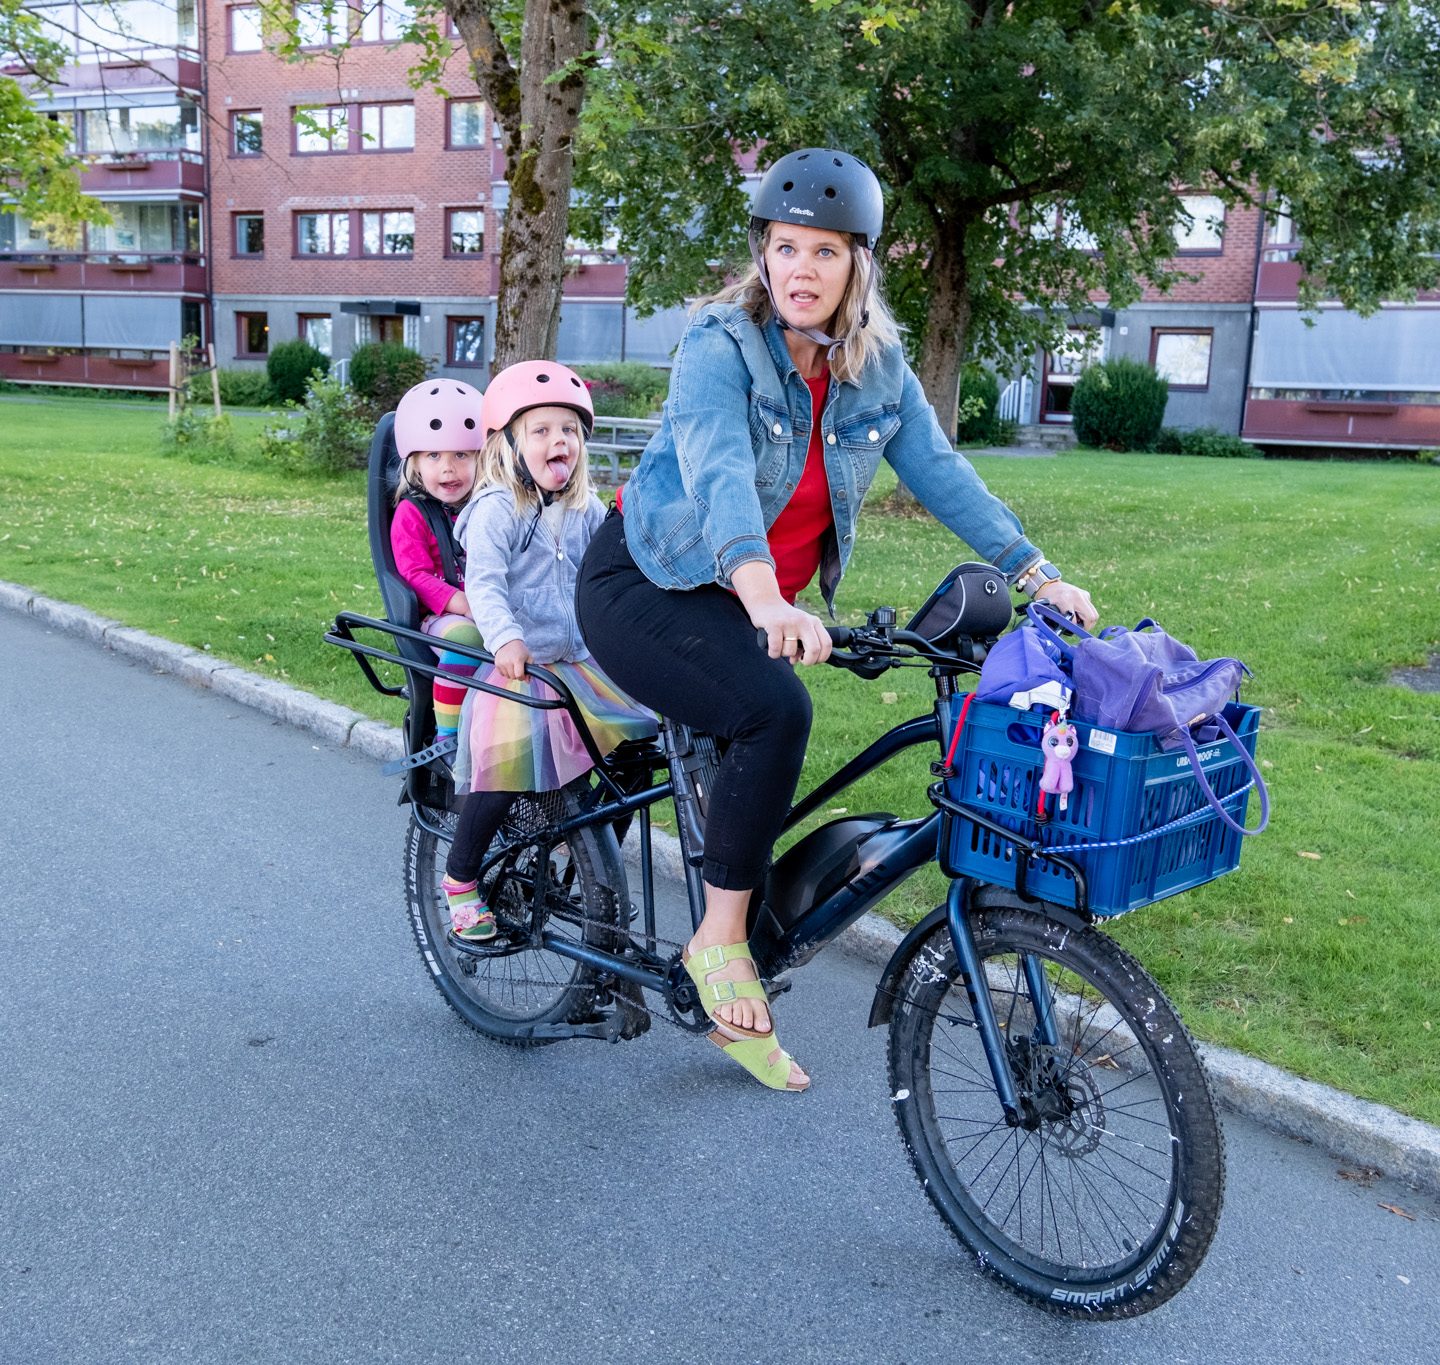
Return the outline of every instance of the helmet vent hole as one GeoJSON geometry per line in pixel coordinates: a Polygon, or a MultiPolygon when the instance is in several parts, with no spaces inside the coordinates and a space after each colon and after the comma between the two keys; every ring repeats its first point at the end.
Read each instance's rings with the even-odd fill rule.
{"type": "Polygon", "coordinates": [[[577,376],[571,375],[571,384],[576,387],[583,387],[582,383],[577,376]]]}
{"type": "Polygon", "coordinates": [[[434,396],[439,394],[440,390],[437,386],[430,391],[430,396],[434,396]]]}
{"type": "Polygon", "coordinates": [[[808,151],[802,153],[797,156],[797,161],[802,161],[807,160],[810,153],[808,151]]]}
{"type": "Polygon", "coordinates": [[[438,418],[431,418],[429,424],[430,429],[434,431],[440,431],[443,425],[442,420],[438,418]]]}
{"type": "Polygon", "coordinates": [[[536,383],[549,383],[551,377],[547,374],[543,374],[536,375],[536,383]]]}
{"type": "Polygon", "coordinates": [[[464,419],[464,425],[467,430],[473,430],[476,424],[473,418],[468,417],[464,419]]]}
{"type": "Polygon", "coordinates": [[[787,181],[782,187],[783,190],[786,194],[794,190],[794,181],[787,181]]]}
{"type": "Polygon", "coordinates": [[[835,199],[837,191],[833,187],[826,187],[824,194],[827,199],[835,199]]]}
{"type": "Polygon", "coordinates": [[[832,158],[833,164],[837,167],[843,167],[844,163],[842,162],[840,158],[836,157],[832,158]]]}

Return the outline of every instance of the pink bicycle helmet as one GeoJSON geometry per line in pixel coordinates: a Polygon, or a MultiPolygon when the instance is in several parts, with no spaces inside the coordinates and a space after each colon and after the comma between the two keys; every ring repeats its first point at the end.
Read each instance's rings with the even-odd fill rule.
{"type": "Polygon", "coordinates": [[[552,361],[529,361],[512,364],[495,376],[485,394],[481,415],[481,425],[485,440],[494,432],[506,430],[516,416],[532,408],[550,405],[569,407],[579,414],[587,439],[593,431],[594,411],[590,394],[583,380],[572,369],[552,361]]]}
{"type": "Polygon", "coordinates": [[[480,427],[483,402],[481,393],[469,385],[445,377],[425,381],[410,388],[397,403],[394,422],[394,439],[401,460],[418,451],[480,451],[485,441],[480,427]]]}

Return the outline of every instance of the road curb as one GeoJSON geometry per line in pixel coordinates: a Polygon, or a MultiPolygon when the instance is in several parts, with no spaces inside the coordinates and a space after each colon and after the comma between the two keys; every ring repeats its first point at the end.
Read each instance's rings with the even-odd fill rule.
{"type": "MultiPolygon", "coordinates": [[[[1440,1129],[1376,1104],[1302,1078],[1228,1048],[1201,1043],[1200,1048],[1217,1098],[1228,1108],[1282,1134],[1310,1143],[1355,1167],[1377,1171],[1434,1196],[1440,1196],[1440,1129]]],[[[278,681],[258,675],[201,651],[156,637],[80,607],[51,599],[19,585],[0,580],[0,607],[29,615],[54,630],[85,639],[150,668],[212,690],[292,726],[381,762],[400,757],[404,749],[399,729],[278,681]]],[[[871,963],[885,964],[904,935],[902,929],[869,912],[838,940],[844,950],[871,963]]],[[[683,878],[679,841],[662,831],[653,832],[656,872],[677,881],[683,878]]],[[[627,845],[627,860],[634,861],[635,850],[627,845]]]]}

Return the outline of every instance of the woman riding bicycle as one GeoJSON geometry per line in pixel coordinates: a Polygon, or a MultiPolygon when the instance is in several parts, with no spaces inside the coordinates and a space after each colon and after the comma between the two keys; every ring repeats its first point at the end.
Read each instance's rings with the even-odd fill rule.
{"type": "Polygon", "coordinates": [[[883,192],[870,169],[846,152],[808,148],[780,158],[761,179],[752,206],[750,247],[754,265],[741,280],[698,306],[676,352],[664,417],[623,494],[623,516],[609,518],[590,544],[578,582],[578,620],[599,665],[629,694],[662,714],[719,737],[725,750],[709,801],[704,844],[705,915],[683,956],[720,1046],[767,1087],[802,1091],[809,1078],[779,1046],[747,944],[746,913],[796,789],[811,722],[810,697],[791,665],[822,663],[832,647],[823,623],[794,600],[818,573],[827,608],[850,559],[860,507],[882,455],[928,510],[1020,587],[1091,625],[1097,617],[1087,592],[1066,582],[947,440],[900,346],[898,329],[884,301],[874,248],[883,224],[883,192]],[[756,630],[766,632],[768,651],[756,647],[756,630]]]}

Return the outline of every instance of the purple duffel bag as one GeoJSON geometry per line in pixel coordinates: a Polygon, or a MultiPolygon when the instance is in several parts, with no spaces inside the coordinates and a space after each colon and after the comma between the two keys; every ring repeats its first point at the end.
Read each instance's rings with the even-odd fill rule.
{"type": "Polygon", "coordinates": [[[1268,822],[1268,793],[1260,773],[1223,716],[1223,710],[1250,672],[1238,658],[1198,659],[1196,652],[1147,618],[1131,630],[1114,625],[1093,636],[1043,602],[1027,607],[1028,619],[1047,644],[1069,667],[1075,691],[1071,712],[1076,720],[1105,729],[1153,735],[1164,750],[1183,749],[1189,754],[1198,780],[1211,805],[1227,825],[1243,834],[1259,833],[1268,822]],[[1260,827],[1245,831],[1220,806],[1209,789],[1196,754],[1195,727],[1202,744],[1223,733],[1244,757],[1261,798],[1260,827]],[[1055,626],[1074,637],[1073,642],[1064,639],[1055,626]]]}

